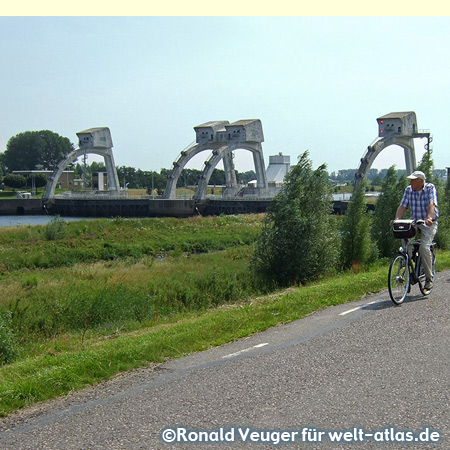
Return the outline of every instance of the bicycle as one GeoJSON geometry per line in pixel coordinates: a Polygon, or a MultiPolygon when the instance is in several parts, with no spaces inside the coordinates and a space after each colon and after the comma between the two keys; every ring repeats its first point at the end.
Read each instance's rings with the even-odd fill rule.
{"type": "MultiPolygon", "coordinates": [[[[418,226],[426,223],[422,220],[415,221],[411,220],[398,220],[393,222],[392,229],[395,237],[403,241],[398,253],[391,261],[389,268],[388,283],[388,288],[390,297],[394,304],[399,305],[404,301],[411,289],[411,285],[418,284],[420,291],[424,296],[429,295],[430,291],[425,291],[425,287],[426,278],[419,249],[420,244],[420,240],[411,240],[417,234],[418,226]]],[[[432,255],[432,272],[433,276],[432,280],[434,283],[435,277],[435,265],[437,244],[433,241],[430,247],[432,255]]]]}

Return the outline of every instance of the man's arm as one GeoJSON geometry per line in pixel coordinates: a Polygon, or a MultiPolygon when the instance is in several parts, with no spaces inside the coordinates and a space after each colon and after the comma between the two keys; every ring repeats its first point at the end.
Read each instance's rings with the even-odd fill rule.
{"type": "Polygon", "coordinates": [[[395,218],[395,220],[400,220],[403,216],[407,208],[404,206],[399,206],[396,213],[395,218]]]}
{"type": "MultiPolygon", "coordinates": [[[[405,212],[407,208],[404,206],[402,206],[400,205],[397,210],[395,217],[395,220],[400,220],[405,212]]],[[[392,226],[393,220],[390,221],[390,226],[392,226]]]]}
{"type": "Polygon", "coordinates": [[[432,224],[432,221],[435,215],[435,205],[434,203],[430,203],[428,206],[427,213],[426,225],[429,226],[433,225],[432,224]]]}

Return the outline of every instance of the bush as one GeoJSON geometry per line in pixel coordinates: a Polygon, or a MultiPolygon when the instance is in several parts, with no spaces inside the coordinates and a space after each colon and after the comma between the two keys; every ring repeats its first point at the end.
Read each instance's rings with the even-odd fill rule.
{"type": "Polygon", "coordinates": [[[26,179],[26,183],[27,187],[31,188],[33,187],[38,188],[46,186],[46,185],[48,181],[47,177],[43,174],[41,173],[37,173],[39,174],[28,175],[26,179]]]}
{"type": "Polygon", "coordinates": [[[50,241],[55,240],[63,239],[66,235],[66,223],[63,219],[56,215],[55,218],[45,226],[44,233],[46,239],[50,241]]]}
{"type": "Polygon", "coordinates": [[[365,185],[362,185],[352,196],[343,224],[342,233],[342,253],[341,260],[344,268],[358,267],[367,262],[375,260],[377,255],[377,249],[375,244],[371,239],[371,218],[367,210],[365,199],[365,185]]]}
{"type": "Polygon", "coordinates": [[[272,202],[268,210],[262,233],[258,241],[253,263],[257,273],[261,275],[265,281],[271,281],[279,285],[286,285],[294,283],[305,283],[327,272],[329,268],[334,268],[339,254],[339,245],[337,229],[332,213],[331,187],[324,165],[313,171],[311,162],[308,157],[308,152],[304,152],[300,157],[298,162],[287,175],[282,189],[272,202]]]}
{"type": "Polygon", "coordinates": [[[10,311],[0,311],[0,365],[8,364],[14,360],[17,354],[16,340],[12,325],[12,315],[10,311]]]}
{"type": "Polygon", "coordinates": [[[398,249],[399,243],[393,236],[390,225],[390,221],[395,218],[396,212],[408,183],[404,176],[397,178],[397,174],[394,165],[388,169],[388,171],[382,183],[381,192],[376,203],[375,212],[373,220],[372,233],[373,238],[377,245],[381,257],[390,257],[398,249]]]}
{"type": "Polygon", "coordinates": [[[20,189],[25,187],[26,185],[26,179],[24,176],[16,174],[9,174],[3,177],[3,183],[7,186],[14,189],[20,189]]]}
{"type": "Polygon", "coordinates": [[[448,250],[450,247],[450,180],[448,180],[445,189],[442,185],[437,185],[438,193],[438,206],[439,210],[438,231],[435,237],[435,241],[440,249],[448,250]]]}

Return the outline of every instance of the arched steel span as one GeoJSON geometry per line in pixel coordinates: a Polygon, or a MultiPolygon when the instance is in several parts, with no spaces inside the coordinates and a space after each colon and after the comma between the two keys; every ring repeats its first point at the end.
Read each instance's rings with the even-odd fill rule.
{"type": "Polygon", "coordinates": [[[416,165],[416,163],[413,137],[401,136],[402,137],[394,136],[387,138],[378,138],[370,145],[368,147],[364,155],[361,159],[359,167],[355,176],[355,185],[354,189],[357,190],[363,181],[367,176],[368,172],[377,156],[387,147],[394,145],[398,145],[404,149],[406,168],[408,174],[413,172],[416,165]]]}
{"type": "Polygon", "coordinates": [[[234,164],[232,160],[232,151],[239,149],[247,150],[252,152],[257,180],[257,187],[263,188],[267,188],[267,182],[263,156],[262,151],[262,147],[260,143],[232,143],[226,144],[219,142],[204,144],[194,144],[182,151],[178,159],[174,162],[174,166],[168,178],[164,198],[170,199],[176,197],[176,185],[183,169],[190,160],[196,155],[204,151],[211,151],[209,158],[204,162],[205,166],[202,172],[196,194],[194,198],[199,199],[205,198],[207,185],[217,164],[223,159],[226,187],[229,188],[237,188],[237,182],[234,169],[234,164]]]}
{"type": "Polygon", "coordinates": [[[47,183],[46,190],[43,196],[43,200],[47,200],[54,197],[54,192],[58,181],[65,168],[70,164],[74,162],[80,157],[86,154],[96,154],[104,158],[107,174],[107,186],[109,191],[120,191],[120,187],[117,172],[115,166],[112,150],[112,141],[109,129],[105,127],[100,128],[94,128],[76,133],[79,138],[79,146],[67,155],[64,159],[60,161],[47,183]]]}
{"type": "Polygon", "coordinates": [[[237,183],[235,175],[234,166],[232,159],[232,151],[239,149],[247,150],[253,152],[253,157],[257,181],[257,187],[264,189],[267,187],[267,180],[262,151],[262,147],[261,143],[237,143],[225,145],[213,150],[209,158],[205,163],[205,167],[202,173],[194,199],[199,200],[204,199],[206,195],[206,189],[213,172],[219,162],[223,157],[226,180],[226,188],[237,189],[237,183]]]}
{"type": "Polygon", "coordinates": [[[428,142],[425,147],[428,151],[432,139],[429,130],[418,130],[416,115],[414,111],[408,111],[404,112],[393,112],[380,117],[377,119],[379,130],[378,136],[367,149],[364,155],[361,159],[359,167],[355,175],[355,185],[354,190],[358,189],[365,178],[374,161],[381,151],[392,145],[397,145],[403,148],[404,152],[407,172],[411,173],[415,170],[416,162],[414,144],[414,138],[427,138],[428,142]]]}
{"type": "Polygon", "coordinates": [[[213,172],[218,163],[223,160],[227,190],[232,193],[237,191],[237,183],[234,168],[232,151],[240,149],[252,151],[257,181],[257,187],[263,189],[267,187],[267,180],[262,149],[263,136],[261,122],[257,119],[253,120],[243,120],[231,124],[227,121],[209,122],[194,128],[197,136],[196,143],[193,143],[180,153],[168,178],[164,198],[171,199],[176,197],[176,185],[183,169],[190,160],[199,153],[208,150],[212,151],[210,156],[205,162],[205,166],[201,175],[195,199],[203,199],[206,195],[206,188],[213,172]]]}

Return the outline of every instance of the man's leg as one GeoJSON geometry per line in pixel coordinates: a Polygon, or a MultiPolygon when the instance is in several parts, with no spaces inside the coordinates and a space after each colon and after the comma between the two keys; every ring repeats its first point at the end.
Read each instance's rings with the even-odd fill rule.
{"type": "Polygon", "coordinates": [[[437,223],[433,223],[431,226],[427,226],[423,225],[420,226],[421,234],[421,238],[420,253],[427,281],[431,282],[433,277],[432,268],[432,257],[430,247],[433,241],[435,235],[437,231],[437,223]]]}

